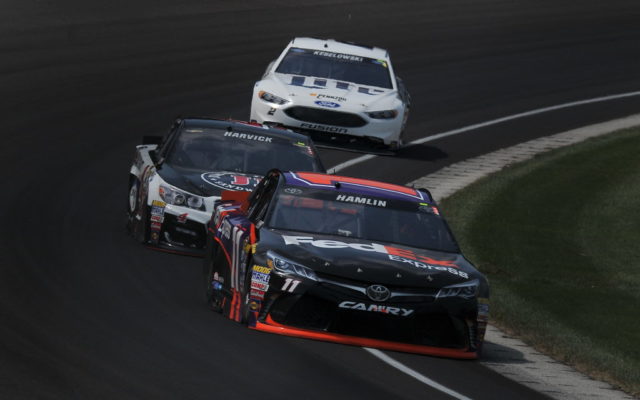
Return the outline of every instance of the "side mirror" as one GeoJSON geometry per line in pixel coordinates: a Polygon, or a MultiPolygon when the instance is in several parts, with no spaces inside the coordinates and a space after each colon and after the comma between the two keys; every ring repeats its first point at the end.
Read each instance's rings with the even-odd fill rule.
{"type": "Polygon", "coordinates": [[[163,137],[161,136],[143,136],[142,140],[142,144],[145,145],[159,145],[162,141],[163,137]]]}

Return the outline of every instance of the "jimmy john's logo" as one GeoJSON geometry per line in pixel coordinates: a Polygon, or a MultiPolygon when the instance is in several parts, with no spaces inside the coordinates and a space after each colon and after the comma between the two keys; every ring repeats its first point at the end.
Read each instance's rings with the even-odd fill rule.
{"type": "Polygon", "coordinates": [[[231,132],[225,132],[224,135],[226,137],[231,137],[241,139],[258,141],[271,143],[273,139],[274,138],[260,135],[243,133],[231,132]]]}
{"type": "Polygon", "coordinates": [[[414,310],[397,307],[393,307],[384,305],[372,304],[367,304],[358,302],[348,301],[344,301],[339,304],[339,308],[347,309],[381,313],[403,317],[407,317],[413,314],[414,310]]]}
{"type": "Polygon", "coordinates": [[[394,261],[411,265],[415,268],[422,269],[428,271],[438,271],[447,272],[465,279],[469,278],[469,274],[461,270],[452,260],[438,260],[424,255],[418,254],[411,250],[393,247],[376,243],[350,243],[334,240],[317,240],[312,237],[302,236],[293,236],[283,235],[282,237],[286,245],[303,245],[308,244],[318,248],[333,249],[352,249],[362,251],[381,253],[387,255],[388,259],[394,261]]]}
{"type": "Polygon", "coordinates": [[[337,201],[347,202],[352,203],[382,207],[386,207],[387,203],[386,201],[382,200],[375,199],[363,197],[346,195],[338,195],[336,198],[337,201]]]}
{"type": "Polygon", "coordinates": [[[260,177],[250,175],[235,173],[218,173],[213,172],[201,174],[201,177],[205,182],[224,190],[243,191],[252,191],[255,186],[260,182],[260,177]]]}

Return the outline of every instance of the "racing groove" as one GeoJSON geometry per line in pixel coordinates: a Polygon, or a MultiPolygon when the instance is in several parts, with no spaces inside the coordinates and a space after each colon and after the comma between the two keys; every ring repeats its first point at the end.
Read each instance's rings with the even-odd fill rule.
{"type": "MultiPolygon", "coordinates": [[[[299,35],[342,38],[389,47],[398,72],[406,81],[414,100],[408,135],[410,139],[551,104],[640,88],[638,6],[634,0],[575,5],[570,0],[545,7],[534,1],[413,1],[293,2],[228,2],[114,1],[100,5],[72,0],[48,3],[12,0],[5,2],[0,20],[0,72],[2,131],[0,267],[0,398],[201,398],[219,396],[234,398],[448,398],[382,363],[360,349],[251,332],[206,310],[203,303],[199,260],[150,251],[133,242],[124,232],[127,169],[134,147],[142,135],[163,132],[176,114],[247,118],[252,84],[291,37],[299,35]]],[[[541,116],[402,151],[401,155],[353,167],[344,173],[402,183],[468,156],[569,128],[632,113],[640,106],[636,98],[541,116]]],[[[470,398],[538,398],[543,397],[475,363],[395,353],[393,358],[470,398]]],[[[327,167],[348,159],[353,154],[327,150],[322,155],[327,167]]]]}

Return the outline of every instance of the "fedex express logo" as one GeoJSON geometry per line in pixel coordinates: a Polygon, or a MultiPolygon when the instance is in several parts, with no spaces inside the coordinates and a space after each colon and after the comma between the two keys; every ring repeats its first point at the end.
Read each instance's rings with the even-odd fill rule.
{"type": "Polygon", "coordinates": [[[362,251],[382,253],[388,255],[389,260],[407,263],[417,268],[429,270],[436,270],[443,271],[468,279],[469,275],[465,272],[460,270],[458,266],[451,261],[433,259],[429,257],[417,254],[410,250],[402,249],[375,243],[349,243],[333,240],[316,240],[312,237],[302,236],[294,236],[282,235],[286,245],[297,245],[310,244],[314,247],[332,249],[349,248],[362,251]]]}

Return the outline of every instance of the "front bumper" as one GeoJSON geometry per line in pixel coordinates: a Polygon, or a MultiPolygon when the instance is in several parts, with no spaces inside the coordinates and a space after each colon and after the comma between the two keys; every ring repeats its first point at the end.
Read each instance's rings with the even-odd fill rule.
{"type": "MultiPolygon", "coordinates": [[[[321,279],[320,282],[302,282],[297,293],[285,293],[271,289],[263,298],[259,312],[249,326],[257,330],[286,335],[368,347],[446,357],[469,359],[477,358],[482,339],[479,335],[477,322],[478,308],[475,300],[454,299],[436,300],[435,294],[413,289],[392,288],[396,296],[383,303],[373,302],[363,294],[354,291],[341,284],[335,284],[321,279]]],[[[271,273],[270,287],[281,287],[280,276],[271,273]]]]}
{"type": "Polygon", "coordinates": [[[251,110],[251,120],[266,124],[279,125],[306,133],[313,132],[312,139],[320,141],[330,141],[339,138],[358,138],[365,139],[373,143],[388,145],[399,143],[402,126],[403,116],[399,115],[392,119],[377,119],[371,118],[364,112],[333,111],[317,107],[302,106],[294,104],[277,105],[258,99],[254,99],[251,110]],[[331,119],[331,113],[335,113],[335,117],[331,119]]]}
{"type": "Polygon", "coordinates": [[[206,243],[206,227],[211,215],[211,213],[173,205],[165,204],[160,216],[151,214],[150,226],[149,245],[160,250],[181,254],[196,256],[203,256],[206,243]]]}
{"type": "Polygon", "coordinates": [[[386,350],[420,354],[442,357],[465,359],[476,359],[479,354],[475,351],[470,351],[467,349],[452,349],[429,346],[411,344],[345,335],[328,332],[322,332],[286,326],[273,321],[268,315],[265,322],[257,322],[253,329],[266,332],[288,336],[325,341],[349,345],[382,349],[386,350]]]}

